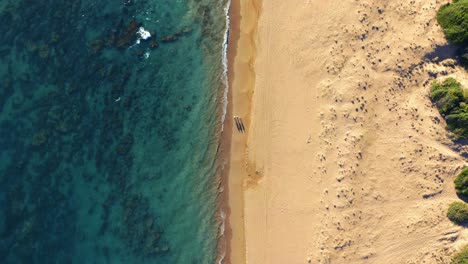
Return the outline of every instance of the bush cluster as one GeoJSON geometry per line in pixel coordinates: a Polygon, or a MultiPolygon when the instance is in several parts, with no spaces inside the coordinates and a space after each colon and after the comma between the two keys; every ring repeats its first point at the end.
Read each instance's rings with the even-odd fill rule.
{"type": "MultiPolygon", "coordinates": [[[[451,203],[447,212],[448,218],[453,222],[457,224],[466,224],[468,221],[468,204],[464,202],[454,202],[451,203]]],[[[456,178],[454,182],[457,193],[463,195],[468,195],[468,168],[464,168],[461,172],[456,178]]],[[[468,264],[468,245],[461,250],[452,257],[452,264],[468,264]]]]}
{"type": "Polygon", "coordinates": [[[468,0],[454,0],[453,2],[445,5],[440,8],[437,14],[437,20],[443,29],[447,39],[454,44],[465,44],[468,40],[468,0]]]}
{"type": "Polygon", "coordinates": [[[468,104],[466,103],[461,103],[459,108],[458,108],[446,116],[447,124],[447,128],[452,131],[458,136],[464,138],[468,138],[468,104]]]}
{"type": "Polygon", "coordinates": [[[437,107],[442,116],[443,115],[447,122],[447,128],[454,133],[457,137],[464,138],[468,138],[468,98],[464,95],[465,93],[460,83],[452,78],[448,78],[441,83],[436,81],[432,84],[430,98],[437,107]]]}
{"type": "Polygon", "coordinates": [[[468,168],[464,168],[461,173],[457,176],[454,182],[457,193],[466,196],[468,196],[468,168]]]}
{"type": "Polygon", "coordinates": [[[439,82],[433,82],[431,89],[431,98],[433,102],[438,106],[439,111],[442,115],[446,115],[453,111],[455,108],[459,107],[460,103],[464,101],[464,93],[460,83],[453,78],[448,78],[441,83],[439,82]]]}
{"type": "Polygon", "coordinates": [[[457,253],[452,257],[452,264],[468,264],[468,245],[463,248],[457,253]]]}
{"type": "MultiPolygon", "coordinates": [[[[468,204],[461,202],[453,202],[449,207],[447,214],[448,218],[453,222],[457,224],[462,224],[468,222],[468,204]]],[[[468,168],[464,168],[460,174],[459,174],[455,180],[455,187],[458,194],[467,195],[468,193],[468,168]]],[[[451,264],[468,264],[468,245],[467,245],[459,251],[459,252],[452,256],[451,264]]]]}
{"type": "Polygon", "coordinates": [[[468,0],[454,0],[452,3],[442,6],[439,10],[437,14],[437,21],[441,26],[443,30],[448,41],[454,44],[460,45],[459,53],[462,65],[468,68],[468,0]]]}
{"type": "Polygon", "coordinates": [[[453,222],[457,224],[462,224],[468,221],[468,204],[467,204],[463,202],[454,202],[450,204],[447,214],[447,217],[453,222]]]}

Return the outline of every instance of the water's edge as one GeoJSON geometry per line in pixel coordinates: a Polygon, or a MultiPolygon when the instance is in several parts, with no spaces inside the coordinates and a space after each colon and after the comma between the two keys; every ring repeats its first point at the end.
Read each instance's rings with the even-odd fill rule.
{"type": "MultiPolygon", "coordinates": [[[[222,51],[223,65],[223,70],[222,81],[224,85],[224,89],[222,97],[222,103],[221,128],[221,135],[219,145],[223,144],[222,143],[223,134],[225,133],[224,127],[227,113],[228,103],[229,84],[228,75],[228,50],[229,40],[230,22],[230,18],[229,14],[231,5],[231,0],[228,0],[224,8],[225,14],[225,29],[223,47],[222,51]]],[[[219,218],[220,220],[218,232],[218,238],[217,263],[220,264],[224,263],[224,261],[226,254],[226,245],[228,242],[225,235],[226,219],[226,212],[222,210],[227,203],[227,199],[221,198],[219,208],[219,218]]],[[[225,169],[228,161],[229,153],[219,153],[220,157],[218,157],[220,163],[220,168],[219,177],[222,177],[223,172],[225,169]]],[[[220,193],[224,192],[224,186],[226,183],[221,178],[219,191],[220,193]]]]}

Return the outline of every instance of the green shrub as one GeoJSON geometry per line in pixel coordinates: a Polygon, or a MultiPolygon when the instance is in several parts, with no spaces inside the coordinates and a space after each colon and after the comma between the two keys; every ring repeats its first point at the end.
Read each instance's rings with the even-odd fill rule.
{"type": "Polygon", "coordinates": [[[459,82],[452,78],[448,78],[441,83],[437,82],[432,83],[430,99],[435,103],[439,110],[442,115],[446,115],[456,108],[459,107],[460,103],[464,101],[464,92],[459,82]]]}
{"type": "Polygon", "coordinates": [[[437,21],[441,26],[446,36],[447,40],[454,44],[466,44],[468,41],[468,0],[454,0],[453,3],[442,6],[439,10],[437,14],[437,21]]]}
{"type": "Polygon", "coordinates": [[[466,246],[463,248],[457,253],[452,257],[452,261],[451,264],[468,264],[468,246],[466,246]]]}
{"type": "Polygon", "coordinates": [[[448,129],[454,132],[454,134],[458,137],[464,138],[468,138],[468,104],[464,103],[461,103],[459,108],[456,109],[446,116],[447,126],[448,129]]]}
{"type": "Polygon", "coordinates": [[[464,168],[461,172],[456,178],[454,182],[455,184],[455,188],[458,194],[468,196],[468,168],[464,168]]]}
{"type": "Polygon", "coordinates": [[[447,217],[453,222],[459,224],[461,224],[468,221],[468,204],[467,204],[463,202],[454,202],[450,204],[447,214],[447,217]]]}

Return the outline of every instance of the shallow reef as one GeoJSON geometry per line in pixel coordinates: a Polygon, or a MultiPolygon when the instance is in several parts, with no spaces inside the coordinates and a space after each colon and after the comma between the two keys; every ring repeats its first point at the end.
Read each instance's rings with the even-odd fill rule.
{"type": "Polygon", "coordinates": [[[211,1],[62,1],[55,0],[37,1],[18,0],[0,4],[0,110],[0,215],[0,262],[5,263],[213,263],[216,253],[217,225],[216,215],[217,205],[216,153],[219,124],[221,53],[224,25],[223,3],[211,1]],[[152,36],[144,39],[137,34],[142,27],[152,36]]]}

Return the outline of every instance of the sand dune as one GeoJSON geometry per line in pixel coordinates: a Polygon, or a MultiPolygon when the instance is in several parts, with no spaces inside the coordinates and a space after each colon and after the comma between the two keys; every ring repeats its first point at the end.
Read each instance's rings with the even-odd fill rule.
{"type": "Polygon", "coordinates": [[[449,256],[454,250],[468,242],[466,231],[453,225],[445,216],[448,203],[457,199],[453,187],[453,177],[465,163],[447,136],[443,121],[427,97],[430,80],[456,74],[460,78],[467,76],[456,67],[444,66],[432,53],[436,45],[445,45],[443,35],[435,20],[435,12],[442,2],[430,0],[406,1],[352,1],[271,0],[263,1],[256,39],[255,82],[251,108],[251,118],[244,164],[248,175],[244,183],[245,256],[248,264],[275,263],[449,263],[449,256]]]}

